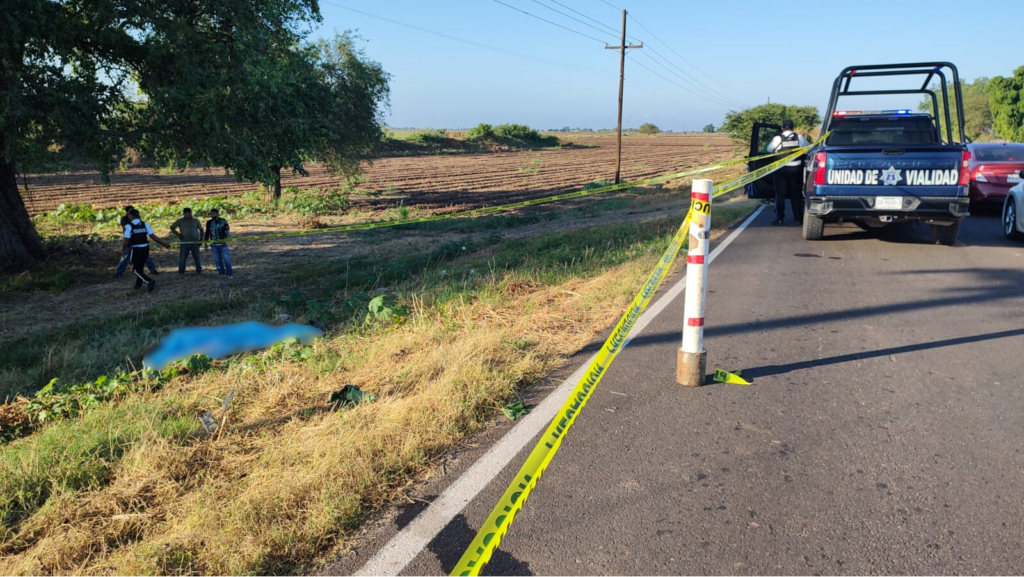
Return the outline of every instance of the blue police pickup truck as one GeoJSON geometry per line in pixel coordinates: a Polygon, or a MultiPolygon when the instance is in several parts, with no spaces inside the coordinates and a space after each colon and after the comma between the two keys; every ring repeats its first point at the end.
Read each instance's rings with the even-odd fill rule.
{"type": "MultiPolygon", "coordinates": [[[[968,216],[969,153],[964,138],[964,114],[958,72],[954,64],[943,62],[860,66],[846,68],[835,80],[821,134],[829,134],[824,141],[809,151],[805,158],[803,239],[822,240],[826,223],[853,222],[865,230],[899,222],[915,221],[931,225],[935,241],[952,246],[958,237],[962,220],[968,216]],[[867,110],[840,110],[837,105],[841,99],[852,97],[862,101],[880,97],[890,102],[895,98],[908,96],[931,101],[931,113],[916,113],[907,109],[867,110]],[[908,88],[892,88],[896,80],[910,80],[908,88]],[[857,85],[879,83],[884,85],[876,89],[865,89],[857,85]]],[[[774,127],[759,124],[751,141],[767,137],[774,127]]]]}

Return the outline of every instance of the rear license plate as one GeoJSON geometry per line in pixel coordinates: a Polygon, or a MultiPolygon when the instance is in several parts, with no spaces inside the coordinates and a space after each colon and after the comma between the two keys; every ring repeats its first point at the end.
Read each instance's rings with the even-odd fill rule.
{"type": "Polygon", "coordinates": [[[873,207],[877,210],[898,210],[902,208],[903,202],[902,197],[876,197],[875,206],[873,207]]]}
{"type": "Polygon", "coordinates": [[[1018,183],[1022,182],[1022,177],[1017,174],[1012,174],[1007,176],[1007,182],[1010,183],[1018,183]]]}

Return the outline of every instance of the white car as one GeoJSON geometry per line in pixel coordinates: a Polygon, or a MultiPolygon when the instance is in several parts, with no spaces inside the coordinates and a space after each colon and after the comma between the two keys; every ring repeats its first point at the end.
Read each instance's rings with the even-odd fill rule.
{"type": "Polygon", "coordinates": [[[1021,171],[1015,180],[1019,181],[1014,187],[1010,189],[1005,199],[1002,214],[1003,233],[1007,239],[1024,239],[1024,171],[1021,171]]]}

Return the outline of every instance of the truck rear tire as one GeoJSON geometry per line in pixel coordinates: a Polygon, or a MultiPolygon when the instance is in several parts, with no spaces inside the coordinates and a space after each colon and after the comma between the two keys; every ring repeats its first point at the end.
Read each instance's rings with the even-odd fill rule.
{"type": "Polygon", "coordinates": [[[938,243],[947,246],[953,246],[956,242],[960,232],[962,220],[957,220],[951,225],[946,226],[932,225],[934,234],[938,243]]]}
{"type": "Polygon", "coordinates": [[[810,240],[814,241],[822,239],[824,234],[824,220],[817,216],[810,214],[805,206],[804,211],[802,229],[802,235],[805,240],[810,240]]]}

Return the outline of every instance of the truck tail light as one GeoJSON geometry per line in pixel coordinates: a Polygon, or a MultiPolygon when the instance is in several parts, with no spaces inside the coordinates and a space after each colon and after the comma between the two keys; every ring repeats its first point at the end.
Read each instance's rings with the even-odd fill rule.
{"type": "Polygon", "coordinates": [[[962,163],[960,173],[959,186],[968,186],[970,178],[969,168],[969,164],[972,156],[969,150],[964,150],[962,153],[962,163]]]}
{"type": "Polygon", "coordinates": [[[827,152],[822,151],[816,153],[814,159],[814,185],[826,185],[826,174],[827,152]]]}

